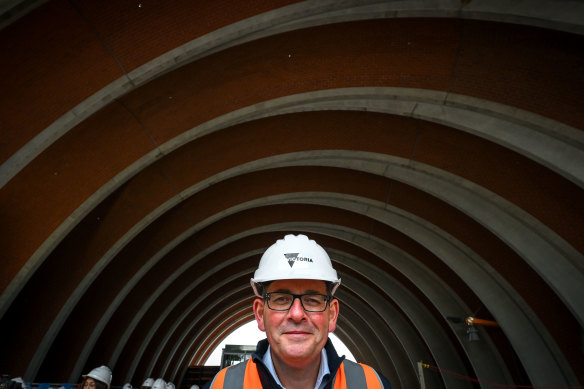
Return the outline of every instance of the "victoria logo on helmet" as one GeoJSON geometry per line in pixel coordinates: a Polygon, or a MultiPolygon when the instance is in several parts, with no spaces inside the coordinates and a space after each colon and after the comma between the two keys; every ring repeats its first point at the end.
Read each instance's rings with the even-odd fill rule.
{"type": "Polygon", "coordinates": [[[289,264],[291,268],[296,261],[309,262],[313,262],[312,258],[304,257],[298,257],[299,253],[285,253],[284,255],[288,261],[288,265],[289,264]]]}

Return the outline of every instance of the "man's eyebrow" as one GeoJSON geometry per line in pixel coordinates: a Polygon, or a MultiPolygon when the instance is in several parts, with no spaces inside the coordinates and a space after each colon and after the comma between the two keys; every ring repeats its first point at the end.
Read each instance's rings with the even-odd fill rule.
{"type": "MultiPolygon", "coordinates": [[[[314,290],[307,290],[302,293],[299,294],[319,294],[326,295],[326,292],[322,292],[314,290]]],[[[268,293],[285,293],[294,294],[288,289],[279,289],[275,290],[268,293]]]]}

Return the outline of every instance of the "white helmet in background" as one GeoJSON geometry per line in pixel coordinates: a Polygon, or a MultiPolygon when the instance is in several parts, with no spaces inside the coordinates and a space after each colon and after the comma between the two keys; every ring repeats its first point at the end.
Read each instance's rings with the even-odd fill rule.
{"type": "Polygon", "coordinates": [[[175,387],[174,383],[171,382],[167,382],[165,387],[167,388],[165,389],[175,389],[175,387]]]}
{"type": "Polygon", "coordinates": [[[132,385],[129,383],[125,383],[127,384],[124,384],[122,389],[133,389],[132,385]]]}
{"type": "Polygon", "coordinates": [[[22,378],[23,377],[16,377],[11,379],[11,381],[13,381],[21,384],[21,385],[23,389],[27,389],[28,388],[26,384],[22,378]]]}
{"type": "Polygon", "coordinates": [[[152,387],[154,383],[154,379],[152,378],[147,378],[142,385],[142,387],[146,387],[150,388],[152,387]]]}
{"type": "Polygon", "coordinates": [[[192,385],[190,389],[200,389],[198,385],[194,384],[195,385],[192,385]]]}
{"type": "Polygon", "coordinates": [[[304,235],[295,235],[289,234],[269,247],[262,256],[257,270],[255,271],[254,276],[251,280],[251,284],[255,294],[261,298],[257,288],[256,283],[279,280],[290,279],[301,279],[322,280],[334,284],[331,293],[332,295],[341,282],[332,266],[331,260],[325,250],[313,240],[304,235]]]}
{"type": "Polygon", "coordinates": [[[166,389],[166,382],[164,379],[160,378],[159,378],[155,380],[153,386],[152,384],[152,389],[166,389]]]}
{"type": "Polygon", "coordinates": [[[92,378],[101,382],[107,385],[107,388],[110,388],[110,386],[112,378],[112,373],[110,369],[106,366],[102,366],[95,368],[92,370],[86,375],[81,376],[84,378],[84,379],[88,377],[92,378]]]}

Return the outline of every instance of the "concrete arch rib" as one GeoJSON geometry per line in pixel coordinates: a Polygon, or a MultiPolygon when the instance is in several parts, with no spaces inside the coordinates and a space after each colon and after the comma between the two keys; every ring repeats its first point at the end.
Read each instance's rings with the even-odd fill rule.
{"type": "MultiPolygon", "coordinates": [[[[420,360],[428,360],[423,343],[416,332],[398,310],[387,300],[374,291],[369,286],[346,274],[341,274],[342,281],[347,281],[344,288],[338,290],[338,298],[343,302],[354,308],[355,313],[359,316],[359,323],[365,323],[370,322],[381,346],[376,349],[376,353],[380,353],[384,347],[395,368],[399,381],[404,388],[417,387],[419,383],[416,376],[416,362],[420,360]],[[415,355],[419,356],[424,353],[426,358],[416,359],[415,355]],[[353,291],[353,293],[347,293],[347,289],[353,291]],[[377,322],[382,321],[383,327],[377,322]]],[[[466,385],[458,383],[448,388],[470,388],[466,385]]],[[[377,365],[378,369],[386,365],[377,365]]],[[[440,387],[432,385],[427,387],[440,387]]]]}
{"type": "MultiPolygon", "coordinates": [[[[142,359],[146,348],[154,337],[160,326],[167,316],[169,310],[166,310],[165,315],[161,315],[155,323],[150,328],[147,335],[143,340],[140,349],[135,353],[134,360],[130,367],[128,376],[132,378],[139,363],[142,359]]],[[[196,300],[197,304],[205,298],[227,283],[244,275],[246,273],[237,273],[221,280],[221,282],[216,283],[196,300]]],[[[159,345],[156,351],[157,357],[151,359],[146,370],[151,373],[160,353],[162,346],[159,345]]],[[[158,296],[165,288],[161,286],[157,291],[156,295],[158,296]]],[[[202,311],[199,315],[201,315],[213,307],[207,307],[206,310],[202,311]]],[[[149,305],[145,304],[142,310],[147,309],[149,305]]],[[[222,263],[219,267],[223,269],[226,265],[222,263]]],[[[149,301],[153,301],[156,297],[149,299],[149,301]]],[[[115,363],[111,363],[111,366],[115,366],[115,363]]]]}
{"type": "MultiPolygon", "coordinates": [[[[183,349],[176,352],[181,354],[179,356],[179,361],[182,361],[184,366],[181,376],[185,376],[184,375],[188,366],[188,360],[190,357],[188,351],[192,341],[188,338],[188,334],[196,324],[200,321],[206,323],[203,327],[202,333],[205,334],[204,339],[200,341],[204,343],[204,342],[209,339],[210,334],[213,330],[208,328],[209,324],[209,320],[203,315],[200,312],[192,322],[191,326],[184,331],[178,343],[181,344],[185,344],[188,346],[181,348],[183,349]]],[[[221,338],[227,335],[227,329],[220,332],[217,338],[221,338]]],[[[204,313],[208,313],[211,307],[207,307],[204,309],[204,313]]],[[[239,299],[238,301],[233,301],[231,305],[235,305],[239,301],[244,301],[239,299]]],[[[180,364],[174,370],[173,374],[176,374],[177,370],[176,369],[180,368],[180,364]]],[[[240,289],[249,288],[248,283],[240,289]]],[[[227,324],[225,327],[227,328],[227,324]]]]}
{"type": "MultiPolygon", "coordinates": [[[[496,317],[506,317],[506,320],[500,320],[518,353],[530,371],[530,364],[537,363],[542,359],[553,358],[538,369],[552,369],[559,364],[556,371],[543,373],[546,377],[558,375],[561,370],[566,368],[565,360],[562,364],[561,357],[549,337],[545,335],[545,330],[540,324],[536,330],[531,323],[538,323],[537,318],[527,312],[527,318],[522,312],[529,309],[509,300],[508,294],[514,294],[509,290],[502,291],[498,296],[495,292],[498,288],[490,282],[482,282],[470,280],[468,274],[458,274],[464,279],[469,280],[476,292],[483,300],[496,317]],[[537,362],[533,360],[533,355],[539,355],[537,362]],[[557,363],[553,360],[555,356],[561,360],[557,363]],[[536,347],[539,351],[535,352],[531,347],[536,347]],[[481,290],[476,290],[478,284],[481,290]]],[[[372,252],[380,256],[392,253],[391,257],[394,261],[399,257],[386,246],[380,247],[382,242],[372,243],[372,237],[363,236],[359,238],[364,248],[370,245],[377,246],[372,252]]],[[[472,263],[466,257],[462,257],[454,264],[450,261],[449,266],[453,266],[458,270],[466,268],[465,272],[467,272],[475,277],[483,271],[467,264],[464,262],[472,263]]],[[[431,247],[439,251],[438,256],[448,258],[460,258],[460,249],[454,250],[442,247],[440,243],[433,242],[431,247]]],[[[488,354],[477,353],[474,360],[475,366],[478,372],[496,369],[492,362],[482,365],[479,356],[488,354]]],[[[346,229],[331,231],[318,228],[314,229],[307,230],[339,237],[346,233],[346,229]]],[[[271,226],[267,230],[282,229],[307,229],[306,225],[287,225],[281,227],[271,226]]],[[[415,283],[420,285],[419,271],[415,270],[406,275],[411,278],[415,283]]],[[[442,295],[434,288],[424,289],[424,293],[429,296],[438,296],[442,295]]],[[[436,298],[433,302],[439,308],[443,301],[452,301],[448,298],[436,298]]],[[[430,239],[419,234],[414,234],[415,238],[427,243],[430,239]]],[[[345,239],[349,241],[356,241],[357,233],[350,233],[345,239]]],[[[403,272],[407,267],[411,260],[407,260],[398,265],[403,272]]],[[[412,234],[413,227],[406,224],[397,228],[402,228],[412,234]]],[[[458,310],[456,315],[462,316],[467,312],[458,310]]],[[[313,193],[308,198],[315,198],[313,193]]],[[[448,238],[443,239],[451,244],[448,238]]],[[[561,381],[553,378],[556,383],[561,381]]],[[[355,204],[355,200],[348,203],[355,204]]],[[[538,381],[536,376],[533,381],[538,381]]],[[[487,280],[493,277],[487,276],[487,280]]],[[[474,355],[469,352],[470,357],[474,355]]]]}
{"type": "MultiPolygon", "coordinates": [[[[163,376],[177,377],[177,379],[183,377],[190,363],[188,351],[193,343],[191,343],[191,339],[184,338],[182,342],[178,343],[174,349],[172,355],[181,355],[178,359],[179,362],[173,367],[166,363],[161,374],[163,376]],[[181,367],[185,369],[179,374],[181,367]],[[177,350],[180,348],[184,350],[177,350]]],[[[221,331],[216,335],[217,343],[231,333],[231,329],[233,326],[228,318],[226,324],[220,327],[221,331]]],[[[210,324],[204,324],[209,321],[199,315],[193,322],[191,329],[197,324],[202,324],[204,328],[202,332],[210,334],[214,328],[208,328],[210,324]]],[[[226,309],[232,313],[231,317],[235,316],[249,310],[251,305],[235,311],[230,307],[226,309]]],[[[245,298],[232,301],[232,306],[234,306],[240,302],[245,301],[245,298]]],[[[240,322],[249,321],[249,317],[243,317],[237,321],[240,322]]],[[[203,338],[203,342],[210,340],[208,335],[203,338]]],[[[253,314],[250,318],[254,319],[253,314]]],[[[167,359],[170,361],[171,357],[167,359]]],[[[213,344],[210,341],[209,344],[213,344]]]]}
{"type": "Polygon", "coordinates": [[[536,9],[529,4],[514,4],[510,6],[503,3],[488,1],[463,5],[459,2],[448,0],[436,0],[423,3],[417,2],[355,1],[345,1],[341,2],[328,0],[316,2],[303,2],[284,7],[246,19],[209,33],[176,48],[140,66],[136,69],[105,86],[99,91],[80,103],[41,132],[0,166],[0,189],[23,168],[55,141],[84,120],[114,100],[150,81],[161,75],[188,63],[233,46],[264,37],[292,30],[326,24],[379,18],[436,17],[488,20],[509,23],[515,23],[584,34],[582,19],[584,8],[581,4],[567,0],[539,1],[536,9]]]}
{"type": "Polygon", "coordinates": [[[363,355],[363,351],[361,349],[363,345],[367,346],[367,344],[361,339],[358,331],[355,327],[353,323],[351,323],[347,320],[341,315],[337,322],[337,326],[333,334],[339,338],[345,345],[353,355],[356,361],[362,360],[366,360],[363,355]]]}
{"type": "MultiPolygon", "coordinates": [[[[179,269],[158,289],[156,294],[151,296],[143,305],[134,318],[131,324],[126,329],[115,349],[110,360],[110,365],[115,366],[121,354],[123,349],[137,325],[155,299],[164,291],[164,289],[186,269],[193,265],[213,251],[227,244],[240,238],[240,236],[233,236],[218,244],[206,249],[199,253],[179,269]]],[[[164,320],[175,305],[203,280],[199,279],[191,285],[191,289],[185,289],[168,307],[160,316],[159,323],[164,320]]],[[[135,353],[135,358],[130,371],[129,377],[133,376],[136,367],[140,360],[147,345],[147,341],[142,344],[139,352],[135,353]]],[[[197,299],[191,306],[192,308],[218,287],[235,278],[232,276],[215,285],[197,299]]],[[[164,338],[157,350],[157,352],[161,350],[180,323],[180,321],[185,319],[188,309],[173,326],[171,331],[164,338]]],[[[219,263],[214,269],[218,271],[230,265],[241,258],[237,257],[219,263]]],[[[152,338],[158,326],[150,328],[149,335],[144,339],[148,340],[152,338]]],[[[246,253],[242,255],[252,255],[255,253],[246,253]]],[[[87,358],[88,354],[83,356],[87,358]]]]}
{"type": "MultiPolygon", "coordinates": [[[[218,344],[226,337],[230,334],[231,330],[234,326],[229,320],[225,326],[219,327],[220,331],[215,337],[215,342],[210,342],[210,335],[205,335],[203,340],[196,341],[192,341],[192,339],[184,339],[187,341],[182,348],[186,350],[183,354],[182,352],[183,357],[177,366],[173,374],[177,374],[178,370],[182,367],[183,369],[179,376],[184,378],[186,370],[191,362],[192,360],[194,365],[201,365],[206,362],[207,358],[218,344]],[[199,355],[199,357],[194,356],[188,351],[192,345],[199,348],[204,347],[203,351],[197,351],[194,353],[199,355]]],[[[241,318],[237,323],[243,323],[256,320],[252,312],[250,314],[241,318]]],[[[201,332],[205,334],[210,334],[213,330],[209,328],[201,332]]],[[[243,311],[237,311],[234,313],[239,313],[243,311]]],[[[209,325],[204,325],[206,329],[209,325]]],[[[227,309],[231,311],[231,307],[227,309]]]]}
{"type": "Polygon", "coordinates": [[[271,167],[314,165],[319,166],[332,166],[357,170],[381,175],[408,184],[432,195],[460,210],[491,231],[515,251],[554,289],[582,326],[584,326],[584,302],[580,297],[580,288],[584,283],[584,256],[552,231],[529,215],[500,197],[475,184],[433,167],[400,158],[372,153],[351,151],[319,151],[303,157],[295,153],[279,156],[287,160],[292,154],[297,157],[282,163],[273,161],[271,167]]]}
{"type": "MultiPolygon", "coordinates": [[[[516,208],[493,196],[482,188],[426,166],[383,155],[350,151],[321,151],[317,153],[310,152],[292,153],[255,161],[224,172],[197,184],[177,196],[145,219],[136,229],[142,229],[171,205],[207,186],[237,174],[274,167],[311,165],[330,166],[360,170],[399,180],[430,193],[470,215],[506,241],[556,289],[573,312],[580,313],[577,317],[581,319],[582,309],[578,307],[583,304],[575,287],[581,284],[582,273],[571,264],[577,263],[581,255],[559,238],[516,208]],[[556,262],[567,264],[549,269],[552,264],[548,258],[554,258],[556,262]]],[[[100,262],[97,271],[91,273],[93,278],[110,261],[113,255],[123,247],[135,232],[133,228],[100,262]]],[[[40,363],[61,324],[57,320],[46,335],[46,339],[37,351],[39,358],[35,362],[40,363]]],[[[64,319],[83,290],[78,290],[70,300],[69,306],[63,309],[60,321],[64,319]]],[[[87,287],[91,280],[86,280],[80,286],[87,287]]]]}
{"type": "Polygon", "coordinates": [[[209,223],[211,222],[213,221],[209,221],[209,223]]]}
{"type": "Polygon", "coordinates": [[[414,117],[447,125],[490,140],[515,151],[544,165],[578,185],[584,187],[584,138],[584,133],[568,126],[508,107],[468,97],[423,90],[373,87],[369,88],[348,88],[310,92],[267,101],[227,114],[196,127],[176,137],[138,160],[97,191],[57,228],[37,250],[9,285],[0,298],[0,316],[2,316],[16,295],[47,256],[76,225],[85,216],[99,203],[138,172],[181,146],[202,136],[235,124],[273,115],[310,110],[345,109],[366,109],[372,111],[414,117]]]}
{"type": "MultiPolygon", "coordinates": [[[[175,377],[177,381],[183,379],[192,361],[193,361],[192,365],[202,365],[208,360],[203,357],[198,360],[194,360],[194,355],[189,351],[195,344],[195,342],[185,342],[179,346],[188,351],[184,352],[185,353],[176,352],[182,356],[174,366],[167,369],[171,373],[164,373],[163,375],[175,377]]],[[[228,321],[221,332],[215,337],[216,341],[208,344],[208,345],[202,353],[208,357],[218,344],[239,327],[244,324],[251,321],[255,321],[253,314],[249,315],[244,315],[236,321],[228,321]]],[[[241,314],[249,308],[247,307],[243,309],[235,311],[234,314],[241,314]]],[[[212,332],[210,328],[207,332],[212,332]]],[[[232,311],[230,307],[227,310],[232,311]]],[[[197,350],[196,353],[200,353],[197,350]]]]}
{"type": "Polygon", "coordinates": [[[363,110],[417,118],[442,124],[481,137],[510,149],[547,167],[584,189],[584,171],[580,168],[584,163],[584,134],[577,129],[532,113],[489,101],[456,94],[420,89],[388,87],[355,87],[314,91],[273,99],[238,110],[209,121],[194,128],[161,145],[159,149],[162,154],[168,154],[184,144],[202,136],[233,125],[266,117],[298,112],[329,110],[363,110]]]}
{"type": "MultiPolygon", "coordinates": [[[[466,280],[492,313],[498,318],[504,318],[500,322],[534,382],[556,382],[573,382],[571,371],[544,328],[524,304],[509,298],[515,293],[507,287],[502,290],[500,284],[492,281],[495,277],[476,265],[476,258],[469,259],[464,247],[452,248],[452,239],[447,237],[432,237],[426,226],[416,233],[414,226],[403,223],[396,226],[412,236],[423,244],[427,244],[433,239],[442,241],[432,241],[428,249],[436,251],[436,255],[441,258],[457,271],[461,278],[466,280]]],[[[452,296],[443,297],[440,288],[436,288],[436,282],[428,282],[424,278],[420,279],[421,272],[417,269],[408,270],[413,262],[410,258],[396,262],[401,256],[382,242],[378,242],[365,234],[359,235],[356,231],[348,232],[346,228],[339,228],[291,224],[272,226],[266,226],[259,230],[246,232],[241,235],[264,231],[299,229],[329,235],[355,243],[382,258],[391,258],[392,263],[417,285],[424,285],[423,291],[440,310],[450,315],[454,311],[444,308],[444,303],[452,301],[452,296]]],[[[474,365],[479,374],[497,370],[496,364],[479,360],[481,355],[491,355],[492,352],[475,354],[468,352],[473,359],[474,365]]],[[[462,316],[467,312],[457,308],[455,315],[462,316]]],[[[348,209],[356,201],[349,201],[348,209]]],[[[308,198],[316,198],[313,193],[308,198]]],[[[372,208],[369,204],[365,208],[372,208]]]]}
{"type": "MultiPolygon", "coordinates": [[[[332,249],[327,249],[336,262],[342,263],[361,274],[372,283],[383,289],[389,299],[393,300],[414,326],[428,348],[411,340],[402,347],[408,352],[412,371],[416,371],[418,361],[428,361],[435,360],[438,366],[445,369],[468,375],[464,364],[443,330],[432,315],[425,309],[423,304],[396,280],[368,263],[352,256],[332,249]]],[[[451,327],[456,334],[461,345],[467,353],[467,357],[474,369],[478,378],[486,382],[492,382],[512,384],[512,380],[498,352],[488,337],[484,338],[485,342],[479,346],[481,358],[474,358],[470,351],[467,343],[463,341],[465,334],[461,329],[451,327]]],[[[387,303],[374,307],[388,324],[401,314],[387,303]]],[[[467,384],[459,380],[454,380],[450,377],[444,377],[447,388],[468,388],[467,384]]],[[[454,305],[460,300],[452,294],[449,304],[454,305]]],[[[414,266],[420,266],[419,272],[428,271],[413,259],[414,266]]],[[[429,381],[427,387],[439,387],[438,383],[429,381]]],[[[446,286],[442,284],[442,288],[448,293],[454,294],[446,286]]],[[[352,279],[348,285],[359,284],[357,280],[352,279]]],[[[460,305],[457,312],[463,312],[466,308],[460,305]]],[[[440,311],[443,317],[450,313],[440,311]]],[[[392,248],[392,253],[399,252],[396,248],[392,248]]],[[[430,286],[425,286],[421,289],[429,290],[430,286]]],[[[444,307],[435,307],[440,310],[444,307]]],[[[406,258],[408,254],[402,253],[406,258]]],[[[347,277],[343,274],[343,280],[347,277]]]]}
{"type": "MultiPolygon", "coordinates": [[[[190,348],[185,345],[190,346],[188,336],[187,334],[191,331],[195,324],[205,320],[204,317],[197,316],[197,320],[192,323],[194,324],[184,332],[180,342],[175,343],[172,347],[170,352],[170,356],[164,366],[163,371],[163,375],[167,375],[179,377],[184,376],[184,372],[179,376],[179,371],[184,363],[188,363],[189,356],[186,352],[190,348]],[[172,357],[180,361],[175,367],[170,366],[170,361],[172,357]]],[[[251,304],[238,311],[232,312],[232,308],[227,308],[227,311],[231,312],[232,316],[251,309],[251,304]]],[[[220,333],[216,338],[221,339],[230,334],[231,330],[230,329],[231,325],[220,333]]],[[[237,289],[240,290],[251,289],[246,283],[245,288],[237,289]]],[[[235,305],[238,302],[243,301],[245,300],[234,301],[231,305],[235,305]]],[[[256,320],[252,313],[251,320],[256,320]]],[[[244,320],[249,321],[249,318],[245,319],[240,320],[242,323],[244,320]]],[[[173,333],[177,329],[173,328],[173,333]]],[[[253,296],[250,292],[250,297],[253,296]]],[[[204,338],[208,340],[208,337],[204,338]]]]}
{"type": "MultiPolygon", "coordinates": [[[[362,109],[399,115],[416,117],[448,125],[488,139],[534,159],[584,188],[584,179],[584,134],[574,129],[512,108],[462,96],[448,95],[448,104],[456,104],[457,108],[442,105],[446,95],[439,92],[398,88],[346,88],[306,93],[268,101],[223,116],[196,127],[166,143],[134,163],[97,191],[57,228],[53,234],[42,244],[0,296],[0,317],[24,285],[48,255],[76,225],[85,216],[98,204],[140,170],[185,144],[199,137],[235,124],[271,115],[310,110],[341,109],[362,109]],[[542,130],[541,123],[547,124],[542,130]],[[477,113],[486,110],[490,113],[477,113]],[[505,115],[505,120],[498,118],[505,115]]],[[[63,314],[67,314],[80,297],[76,294],[64,305],[63,314]]],[[[92,272],[95,277],[89,277],[82,282],[81,288],[86,290],[99,272],[92,272]]],[[[249,171],[246,165],[225,173],[233,175],[249,171]]],[[[163,205],[168,209],[183,200],[178,197],[163,205]]],[[[120,246],[115,244],[106,256],[111,257],[119,250],[120,246]]],[[[215,179],[206,180],[204,185],[211,185],[215,179]]],[[[136,234],[139,227],[129,232],[136,234]]],[[[188,191],[182,194],[187,197],[188,191]]],[[[48,333],[54,333],[52,328],[48,333]]]]}
{"type": "MultiPolygon", "coordinates": [[[[520,358],[532,382],[536,385],[574,385],[578,383],[567,362],[543,326],[526,305],[496,274],[490,274],[476,264],[476,259],[461,245],[452,248],[452,242],[433,242],[433,246],[426,247],[450,266],[454,264],[449,260],[454,259],[458,267],[453,269],[471,288],[498,321],[520,358]]],[[[364,233],[326,226],[312,228],[305,225],[304,230],[332,236],[349,241],[373,253],[381,258],[387,258],[409,278],[422,288],[433,284],[420,283],[419,275],[408,269],[408,264],[385,244],[364,233]]],[[[436,291],[422,289],[435,306],[439,307],[441,303],[430,294],[436,291]]],[[[418,236],[421,245],[428,244],[428,237],[418,236]]],[[[406,223],[404,225],[406,234],[411,234],[406,223]]]]}
{"type": "MultiPolygon", "coordinates": [[[[200,296],[178,317],[176,321],[167,332],[160,342],[155,354],[160,355],[162,350],[168,343],[168,342],[179,326],[186,318],[191,310],[195,309],[200,302],[210,294],[206,293],[200,296]]],[[[242,259],[263,253],[260,251],[253,251],[251,252],[243,253],[236,257],[227,259],[223,261],[212,269],[216,273],[220,273],[222,269],[228,268],[232,264],[242,260],[242,259]]],[[[197,279],[174,300],[161,315],[162,318],[167,317],[170,312],[188,293],[202,282],[202,279],[197,279]]],[[[176,352],[180,341],[172,347],[170,354],[172,357],[176,352]]],[[[164,363],[163,374],[167,371],[171,358],[168,358],[165,364],[164,363]]],[[[220,287],[230,280],[231,278],[216,285],[220,287]]],[[[189,265],[185,266],[185,267],[194,265],[194,261],[189,261],[189,265]]],[[[153,366],[156,361],[152,361],[152,366],[153,366]]],[[[198,257],[202,259],[205,255],[198,257]]],[[[254,272],[251,268],[249,272],[254,272]]],[[[179,272],[177,272],[178,277],[179,272]]]]}
{"type": "Polygon", "coordinates": [[[345,309],[342,314],[349,324],[350,322],[362,335],[364,340],[375,354],[374,360],[367,360],[359,361],[372,366],[386,375],[395,389],[404,389],[412,387],[417,387],[418,383],[415,376],[408,367],[409,363],[407,356],[400,343],[395,338],[390,328],[382,321],[374,310],[359,298],[346,291],[339,290],[339,296],[351,309],[345,309]]]}

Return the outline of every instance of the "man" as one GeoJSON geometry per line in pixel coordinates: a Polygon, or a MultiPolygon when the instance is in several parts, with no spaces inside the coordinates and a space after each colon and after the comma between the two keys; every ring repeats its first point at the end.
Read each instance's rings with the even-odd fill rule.
{"type": "Polygon", "coordinates": [[[314,241],[303,235],[287,235],[266,250],[251,281],[251,285],[257,298],[253,301],[253,310],[259,329],[266,333],[267,338],[258,343],[256,351],[248,361],[221,370],[205,388],[235,388],[252,389],[256,388],[315,389],[335,389],[392,388],[386,378],[368,366],[348,361],[338,356],[327,334],[334,331],[339,313],[339,301],[332,296],[341,283],[326,251],[314,241]]]}

